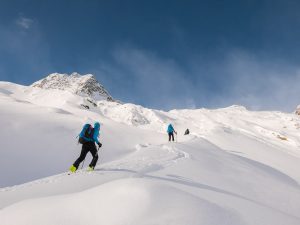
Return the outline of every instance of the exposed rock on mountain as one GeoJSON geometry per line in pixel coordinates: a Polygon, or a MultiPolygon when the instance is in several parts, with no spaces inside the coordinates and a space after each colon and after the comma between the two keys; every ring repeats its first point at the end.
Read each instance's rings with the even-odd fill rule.
{"type": "Polygon", "coordinates": [[[71,74],[72,75],[55,73],[49,75],[45,78],[36,82],[31,85],[33,87],[37,87],[45,89],[55,89],[69,91],[73,93],[78,95],[90,97],[99,100],[115,101],[105,88],[100,84],[92,74],[81,75],[75,72],[71,74]]]}
{"type": "Polygon", "coordinates": [[[295,113],[295,114],[300,115],[300,105],[298,106],[297,107],[295,113]]]}

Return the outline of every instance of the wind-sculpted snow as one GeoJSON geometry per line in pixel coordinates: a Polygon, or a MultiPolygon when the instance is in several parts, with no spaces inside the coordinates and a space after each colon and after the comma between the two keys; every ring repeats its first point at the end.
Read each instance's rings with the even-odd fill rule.
{"type": "Polygon", "coordinates": [[[168,112],[154,110],[131,104],[123,104],[81,96],[67,90],[47,89],[28,87],[0,81],[0,136],[1,140],[0,155],[0,225],[23,225],[58,224],[62,225],[115,224],[150,225],[154,224],[191,225],[195,224],[204,225],[219,224],[242,225],[246,224],[265,225],[299,225],[300,191],[300,117],[293,113],[248,111],[245,107],[236,106],[220,109],[173,110],[168,112]],[[99,153],[100,158],[95,171],[87,173],[86,169],[91,159],[89,155],[86,159],[84,167],[74,174],[68,175],[66,171],[79,155],[81,146],[77,144],[76,137],[85,123],[92,123],[96,121],[101,122],[100,141],[104,144],[99,153]],[[173,124],[177,133],[174,144],[167,141],[166,128],[169,123],[173,124]],[[191,131],[190,135],[182,135],[187,128],[191,131]]]}
{"type": "Polygon", "coordinates": [[[81,171],[72,175],[66,174],[47,178],[20,186],[4,189],[0,194],[3,200],[0,215],[4,225],[9,224],[39,224],[43,222],[47,224],[87,224],[91,223],[102,224],[197,224],[229,224],[233,225],[248,224],[283,224],[298,224],[300,220],[298,216],[298,210],[300,199],[300,189],[298,184],[295,180],[271,167],[229,153],[202,139],[196,139],[176,144],[158,145],[154,146],[150,145],[140,148],[126,157],[99,165],[93,173],[81,171]],[[16,213],[19,217],[13,217],[16,213]],[[142,160],[137,160],[139,156],[142,160]]]}
{"type": "Polygon", "coordinates": [[[132,104],[121,104],[113,102],[109,103],[102,101],[98,102],[100,113],[106,117],[117,122],[135,126],[142,126],[149,125],[154,127],[152,128],[165,131],[165,126],[167,126],[166,122],[172,120],[172,118],[167,116],[165,112],[161,111],[148,109],[141,106],[136,105],[132,104]]]}
{"type": "Polygon", "coordinates": [[[100,186],[81,192],[73,194],[30,200],[13,205],[3,210],[1,214],[2,224],[46,224],[71,224],[75,225],[88,224],[102,224],[111,225],[134,224],[144,225],[153,224],[161,225],[170,224],[207,224],[218,225],[222,220],[222,224],[228,225],[237,224],[243,225],[242,219],[233,210],[224,208],[202,198],[190,194],[180,189],[164,184],[159,181],[144,180],[131,178],[133,179],[122,179],[106,183],[100,186]],[[19,216],[12,222],[11,218],[14,217],[15,212],[19,216]]]}

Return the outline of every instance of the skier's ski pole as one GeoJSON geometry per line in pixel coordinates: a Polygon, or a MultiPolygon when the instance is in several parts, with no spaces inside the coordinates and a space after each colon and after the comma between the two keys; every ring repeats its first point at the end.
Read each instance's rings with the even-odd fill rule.
{"type": "Polygon", "coordinates": [[[98,146],[97,153],[96,153],[98,156],[98,152],[100,148],[100,146],[98,146]]]}
{"type": "MultiPolygon", "coordinates": [[[[75,139],[78,139],[79,135],[77,135],[75,139]]],[[[77,142],[77,146],[79,143],[79,139],[77,142]]]]}
{"type": "MultiPolygon", "coordinates": [[[[96,153],[96,156],[98,156],[98,152],[99,152],[100,147],[99,145],[96,153]]],[[[95,164],[95,166],[96,166],[96,165],[95,164]]]]}

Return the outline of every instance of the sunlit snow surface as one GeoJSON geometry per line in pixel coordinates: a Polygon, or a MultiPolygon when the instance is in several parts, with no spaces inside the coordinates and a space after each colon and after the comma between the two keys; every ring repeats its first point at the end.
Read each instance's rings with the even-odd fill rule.
{"type": "Polygon", "coordinates": [[[0,221],[0,225],[51,225],[87,225],[92,224],[115,225],[191,225],[196,224],[213,225],[300,225],[300,116],[278,112],[251,112],[240,106],[233,106],[222,109],[174,110],[167,112],[148,109],[132,104],[121,104],[116,102],[98,101],[95,106],[86,98],[61,90],[46,90],[3,82],[0,82],[0,147],[0,221]],[[87,173],[86,169],[91,159],[90,155],[85,161],[84,168],[69,176],[66,171],[79,155],[81,146],[77,144],[76,137],[84,123],[99,121],[101,125],[100,141],[104,144],[99,153],[100,157],[95,171],[87,173]],[[165,127],[171,122],[178,132],[177,143],[168,143],[165,127]],[[187,127],[192,133],[188,136],[182,135],[187,127]],[[82,105],[88,105],[90,109],[83,108],[82,105]]]}

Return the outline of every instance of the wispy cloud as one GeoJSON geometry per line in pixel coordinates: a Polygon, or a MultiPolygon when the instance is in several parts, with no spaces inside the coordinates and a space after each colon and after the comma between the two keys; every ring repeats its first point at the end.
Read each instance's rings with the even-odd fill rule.
{"type": "Polygon", "coordinates": [[[219,107],[235,104],[243,105],[252,109],[263,110],[274,110],[293,111],[300,102],[299,98],[300,94],[299,84],[300,80],[300,70],[299,66],[290,63],[281,59],[270,56],[264,56],[257,54],[250,53],[246,51],[234,49],[225,54],[223,59],[216,59],[216,61],[206,62],[206,65],[200,65],[196,71],[203,73],[208,73],[211,81],[216,83],[212,86],[216,89],[214,93],[208,91],[204,94],[210,94],[208,106],[219,107]]]}
{"type": "Polygon", "coordinates": [[[107,88],[117,95],[122,100],[138,103],[151,107],[162,109],[185,108],[195,108],[204,107],[213,108],[226,107],[235,104],[243,105],[254,110],[270,110],[293,111],[300,102],[300,88],[298,87],[300,82],[300,68],[285,61],[270,56],[268,57],[250,53],[246,51],[234,49],[226,52],[221,57],[211,58],[204,61],[203,57],[191,59],[191,64],[183,64],[170,58],[164,58],[152,52],[139,49],[126,47],[113,50],[113,58],[109,63],[102,62],[101,68],[97,72],[101,80],[104,80],[108,86],[107,88]]]}
{"type": "Polygon", "coordinates": [[[129,89],[128,91],[134,95],[135,99],[139,102],[147,103],[147,105],[158,108],[168,109],[173,108],[188,108],[195,107],[195,101],[190,91],[193,85],[185,77],[185,73],[181,68],[174,60],[157,56],[155,53],[135,48],[122,48],[113,51],[113,57],[117,66],[122,73],[126,74],[127,78],[122,79],[129,79],[132,81],[128,85],[129,89]]]}
{"type": "Polygon", "coordinates": [[[25,20],[24,24],[18,26],[26,26],[21,29],[15,29],[15,21],[11,21],[14,23],[4,24],[0,24],[0,49],[1,53],[0,58],[0,80],[8,80],[19,83],[28,84],[34,81],[33,79],[38,79],[42,75],[46,73],[50,72],[51,66],[49,51],[49,45],[45,40],[38,26],[32,26],[29,32],[23,32],[30,23],[32,23],[25,20]]]}
{"type": "Polygon", "coordinates": [[[23,29],[29,29],[32,25],[34,21],[33,20],[33,19],[28,18],[21,16],[20,16],[16,21],[15,23],[20,27],[23,29]]]}

